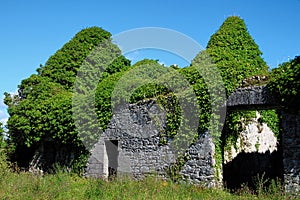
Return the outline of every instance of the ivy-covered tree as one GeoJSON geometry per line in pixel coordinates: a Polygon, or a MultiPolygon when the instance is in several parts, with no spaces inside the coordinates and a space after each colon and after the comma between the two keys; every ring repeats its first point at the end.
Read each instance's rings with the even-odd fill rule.
{"type": "Polygon", "coordinates": [[[207,51],[219,69],[225,85],[228,94],[232,93],[241,83],[243,79],[255,75],[266,75],[268,72],[268,67],[263,59],[261,58],[262,52],[260,51],[258,46],[250,35],[244,22],[240,17],[232,16],[227,18],[216,33],[212,35],[208,43],[207,47],[207,51]]]}
{"type": "MultiPolygon", "coordinates": [[[[75,126],[73,117],[72,102],[74,83],[79,69],[86,58],[101,42],[106,42],[111,43],[110,33],[98,27],[92,27],[81,31],[52,56],[48,60],[44,66],[40,66],[37,70],[38,74],[33,74],[28,78],[21,81],[17,95],[12,95],[5,92],[5,104],[8,105],[8,111],[10,116],[7,123],[9,136],[15,147],[15,152],[12,158],[21,165],[26,166],[36,148],[45,140],[66,146],[71,151],[75,153],[75,160],[80,157],[82,153],[87,153],[78,135],[78,132],[75,126]]],[[[121,55],[113,61],[107,69],[107,74],[112,74],[127,68],[131,63],[121,55]]],[[[120,52],[120,50],[114,45],[114,51],[120,52]]],[[[93,73],[97,73],[98,68],[95,68],[93,73]]],[[[96,65],[100,63],[92,63],[96,65]]]]}
{"type": "MultiPolygon", "coordinates": [[[[265,62],[261,57],[262,53],[254,40],[249,33],[243,19],[237,16],[231,16],[226,19],[217,32],[212,35],[208,43],[206,50],[218,68],[223,80],[227,95],[228,96],[238,87],[239,87],[244,79],[257,75],[268,75],[268,67],[265,62]]],[[[236,143],[236,140],[243,128],[243,123],[245,124],[247,120],[256,117],[256,111],[242,111],[240,112],[231,112],[227,113],[225,124],[222,137],[224,148],[230,147],[236,143]]],[[[265,117],[262,121],[267,122],[272,122],[272,124],[276,124],[278,122],[278,118],[274,117],[274,111],[265,111],[262,116],[265,117]]],[[[277,131],[276,127],[273,131],[277,131]]]]}
{"type": "MultiPolygon", "coordinates": [[[[217,32],[212,35],[207,45],[206,53],[210,56],[212,60],[218,68],[223,80],[224,85],[228,96],[238,87],[239,87],[244,79],[256,75],[268,75],[268,67],[265,62],[261,57],[262,53],[259,49],[258,45],[254,41],[248,31],[243,19],[237,16],[231,16],[226,19],[221,26],[217,32]]],[[[240,122],[242,115],[252,116],[255,111],[251,112],[246,112],[234,113],[235,117],[229,117],[229,124],[233,123],[232,128],[238,132],[238,130],[236,122],[240,122]]]]}
{"type": "Polygon", "coordinates": [[[54,82],[58,83],[62,85],[67,89],[72,88],[78,70],[81,66],[84,60],[95,47],[104,41],[110,41],[111,34],[108,32],[98,27],[93,27],[84,29],[78,33],[67,43],[53,55],[49,58],[45,65],[41,67],[37,70],[39,74],[43,77],[48,77],[54,82]]]}

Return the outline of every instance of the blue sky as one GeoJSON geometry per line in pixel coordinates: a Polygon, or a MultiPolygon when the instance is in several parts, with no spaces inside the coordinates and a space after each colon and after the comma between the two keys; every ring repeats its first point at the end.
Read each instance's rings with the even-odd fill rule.
{"type": "MultiPolygon", "coordinates": [[[[83,1],[74,0],[70,1],[57,0],[47,1],[43,0],[37,1],[27,1],[16,0],[1,2],[0,13],[1,30],[0,35],[0,65],[1,69],[0,90],[0,120],[7,118],[6,109],[1,100],[4,92],[15,92],[20,81],[34,73],[40,64],[44,64],[50,56],[79,31],[84,28],[92,26],[100,26],[114,35],[133,28],[150,27],[161,27],[176,30],[192,38],[205,47],[211,35],[216,32],[222,23],[228,16],[237,15],[244,19],[250,33],[263,53],[263,58],[271,68],[300,54],[300,30],[299,26],[300,18],[300,0],[243,0],[188,0],[184,1],[176,0],[135,0],[119,1],[115,0],[103,1],[97,0],[91,1],[87,0],[83,1]]],[[[159,59],[163,63],[168,64],[181,63],[180,59],[171,56],[165,53],[153,53],[151,50],[128,55],[137,60],[146,57],[159,59]]]]}

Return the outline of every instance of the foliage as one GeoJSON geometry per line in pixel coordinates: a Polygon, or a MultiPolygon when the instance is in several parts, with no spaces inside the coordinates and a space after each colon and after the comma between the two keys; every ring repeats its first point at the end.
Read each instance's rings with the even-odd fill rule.
{"type": "Polygon", "coordinates": [[[0,149],[0,182],[4,180],[2,179],[5,179],[5,175],[6,177],[7,175],[10,171],[10,163],[8,161],[6,153],[4,148],[2,146],[0,149]]]}
{"type": "Polygon", "coordinates": [[[53,55],[49,58],[45,65],[41,67],[37,70],[40,76],[50,78],[54,82],[58,83],[62,85],[67,89],[72,88],[78,70],[81,66],[84,60],[95,47],[105,40],[110,41],[111,34],[103,29],[96,27],[90,27],[82,30],[78,33],[67,43],[59,50],[53,55]]]}
{"type": "Polygon", "coordinates": [[[223,78],[224,84],[226,88],[228,94],[232,93],[236,87],[237,88],[241,84],[242,80],[248,77],[256,75],[264,75],[268,73],[268,68],[265,62],[261,57],[262,54],[259,48],[250,35],[243,20],[237,16],[233,16],[227,18],[216,33],[212,35],[209,41],[207,46],[207,50],[209,54],[212,58],[218,67],[223,78]]]}
{"type": "MultiPolygon", "coordinates": [[[[106,123],[110,120],[110,106],[107,107],[110,103],[103,105],[104,110],[100,112],[97,111],[97,90],[98,84],[112,76],[116,73],[121,73],[129,69],[130,65],[130,61],[121,55],[120,49],[109,41],[105,41],[98,45],[89,55],[83,63],[78,73],[74,87],[72,100],[73,100],[72,110],[74,119],[79,136],[89,151],[98,140],[104,127],[102,125],[106,123]],[[104,120],[100,115],[104,113],[104,120]],[[99,112],[100,117],[96,116],[99,112]]],[[[104,95],[107,94],[110,96],[109,91],[104,91],[104,95]]],[[[105,85],[109,87],[112,85],[105,85]]],[[[110,98],[106,100],[109,101],[110,98]]]]}
{"type": "MultiPolygon", "coordinates": [[[[151,67],[160,66],[157,61],[145,59],[137,63],[128,70],[116,73],[107,77],[100,82],[97,88],[95,96],[96,108],[97,115],[100,127],[105,130],[112,116],[112,109],[118,109],[118,107],[123,106],[127,103],[136,103],[142,100],[151,98],[155,98],[160,105],[164,108],[167,114],[167,126],[166,130],[167,134],[161,136],[170,138],[176,135],[178,128],[180,124],[180,108],[178,104],[178,101],[174,95],[171,90],[160,84],[153,82],[148,82],[149,77],[145,76],[141,78],[137,75],[141,75],[138,68],[142,66],[146,67],[143,70],[147,68],[151,70],[151,67]],[[114,96],[113,97],[113,93],[118,95],[114,96]],[[126,78],[130,76],[130,80],[126,78]],[[136,72],[138,74],[133,74],[136,72]],[[132,88],[130,89],[125,88],[132,88]]],[[[154,71],[151,72],[155,73],[154,71]]]]}
{"type": "MultiPolygon", "coordinates": [[[[104,79],[99,83],[95,96],[97,114],[101,127],[105,129],[112,115],[112,107],[117,108],[127,103],[136,103],[142,100],[149,99],[156,99],[156,102],[163,108],[166,113],[166,119],[167,121],[165,131],[160,134],[160,143],[165,144],[172,139],[172,144],[178,147],[186,146],[186,140],[190,144],[197,138],[199,129],[194,130],[184,129],[180,135],[178,133],[182,124],[186,125],[186,127],[192,127],[195,121],[191,120],[183,119],[182,110],[184,107],[190,113],[189,117],[196,113],[189,110],[189,105],[193,105],[197,100],[196,98],[194,103],[191,93],[198,93],[199,103],[204,104],[200,95],[204,93],[200,89],[205,87],[204,81],[199,74],[194,68],[188,68],[181,70],[172,68],[171,69],[161,65],[155,60],[149,60],[145,59],[137,63],[127,71],[116,73],[104,79]],[[184,85],[188,85],[192,85],[190,91],[181,89],[184,85]],[[180,102],[181,98],[184,102],[180,102]]],[[[201,120],[202,125],[207,127],[207,121],[201,120]]],[[[183,165],[181,161],[179,166],[174,166],[176,169],[183,165]]],[[[182,154],[184,150],[179,149],[182,154]]],[[[200,114],[204,116],[204,111],[200,114]]]]}
{"type": "MultiPolygon", "coordinates": [[[[35,85],[28,85],[31,89],[31,91],[25,98],[19,101],[17,105],[8,104],[9,108],[8,110],[10,117],[7,123],[9,129],[10,137],[15,144],[25,144],[29,147],[34,143],[39,141],[43,138],[61,138],[66,143],[74,140],[75,134],[74,125],[72,125],[71,100],[71,93],[65,90],[58,84],[50,82],[41,78],[42,82],[35,85]],[[65,134],[68,133],[68,136],[65,134]]],[[[10,95],[6,94],[6,101],[12,102],[10,95]]]]}
{"type": "MultiPolygon", "coordinates": [[[[212,108],[222,102],[214,102],[210,101],[219,95],[211,96],[213,92],[208,89],[206,81],[196,68],[197,64],[214,65],[204,56],[208,53],[219,69],[229,95],[241,82],[244,78],[258,74],[267,74],[268,68],[260,56],[261,54],[256,44],[249,34],[243,21],[237,17],[229,17],[215,34],[211,38],[207,46],[207,51],[199,53],[193,61],[190,67],[181,69],[171,68],[175,71],[178,71],[190,85],[192,85],[193,91],[196,95],[199,108],[199,125],[198,130],[194,132],[192,142],[197,137],[198,133],[204,132],[211,126],[210,121],[213,116],[212,108]]],[[[107,124],[112,114],[105,114],[111,109],[111,105],[109,101],[111,97],[110,94],[112,90],[115,90],[116,82],[121,82],[125,86],[116,92],[132,103],[147,98],[157,98],[159,102],[166,109],[167,105],[160,96],[174,95],[174,99],[178,93],[171,91],[160,82],[157,83],[147,82],[148,78],[143,74],[143,79],[138,78],[134,79],[135,76],[130,76],[130,80],[125,78],[121,79],[126,74],[122,74],[116,79],[113,77],[101,82],[97,90],[97,97],[98,118],[100,115],[100,121],[105,123],[101,125],[107,124]],[[136,90],[127,89],[123,89],[129,85],[136,90]]],[[[172,104],[177,114],[172,113],[168,109],[167,122],[167,137],[173,137],[177,135],[181,119],[180,106],[178,102],[172,104]]],[[[151,60],[143,60],[132,66],[134,72],[140,66],[147,65],[153,68],[157,65],[157,61],[151,60]]],[[[227,118],[229,123],[236,123],[242,119],[236,119],[248,115],[246,113],[242,114],[232,114],[227,118]]],[[[218,127],[214,131],[209,132],[213,135],[214,139],[219,138],[218,127]]],[[[218,126],[217,119],[215,117],[213,125],[218,126]]],[[[229,127],[234,128],[241,125],[236,124],[229,127]]],[[[183,95],[186,100],[190,98],[187,96],[183,95]]],[[[219,94],[217,90],[214,94],[219,94]]],[[[151,76],[156,78],[154,74],[151,76]]]]}
{"type": "Polygon", "coordinates": [[[208,129],[209,122],[211,114],[211,108],[209,92],[206,84],[200,73],[196,70],[196,68],[192,66],[190,67],[180,69],[180,73],[184,76],[192,86],[197,97],[197,101],[200,106],[199,107],[199,132],[203,132],[202,133],[208,129]]]}
{"type": "Polygon", "coordinates": [[[300,87],[300,56],[296,56],[295,58],[288,62],[282,63],[284,64],[279,65],[279,67],[272,70],[271,72],[270,81],[267,85],[271,92],[278,100],[282,106],[286,109],[288,109],[295,112],[299,111],[300,87]]]}
{"type": "MultiPolygon", "coordinates": [[[[79,160],[80,153],[85,152],[84,147],[77,133],[78,133],[74,123],[72,106],[73,88],[74,82],[78,71],[81,66],[90,52],[98,47],[99,43],[102,42],[106,44],[111,43],[110,38],[110,33],[98,27],[93,27],[82,30],[78,33],[67,43],[52,56],[48,60],[45,65],[37,69],[38,74],[33,74],[28,78],[24,79],[18,87],[18,95],[11,95],[5,92],[5,104],[8,105],[8,110],[10,117],[7,123],[8,128],[8,132],[10,139],[15,146],[15,155],[12,156],[20,163],[25,158],[17,155],[21,152],[26,152],[30,159],[33,149],[37,148],[43,140],[51,139],[55,142],[70,146],[74,151],[79,160]]],[[[112,61],[105,72],[108,75],[126,69],[131,63],[125,57],[121,56],[112,61]]],[[[116,52],[121,52],[115,45],[112,50],[116,52]]],[[[93,73],[97,73],[98,68],[94,68],[93,73]]],[[[79,162],[75,161],[77,166],[79,162]]],[[[92,63],[95,65],[99,63],[92,63]]]]}
{"type": "Polygon", "coordinates": [[[5,175],[6,176],[8,172],[9,174],[10,168],[10,163],[8,161],[7,156],[7,152],[6,150],[7,144],[3,137],[4,137],[3,135],[4,131],[3,124],[0,122],[0,154],[0,181],[2,181],[5,175]]]}
{"type": "Polygon", "coordinates": [[[278,141],[280,138],[280,128],[279,130],[280,124],[279,124],[280,122],[279,115],[276,110],[263,110],[259,111],[261,115],[261,123],[266,123],[268,126],[272,131],[275,135],[278,141]]]}
{"type": "Polygon", "coordinates": [[[119,72],[107,77],[101,81],[97,87],[95,95],[95,103],[96,111],[99,123],[99,124],[102,130],[106,129],[109,122],[112,116],[112,114],[111,95],[115,87],[115,86],[119,80],[124,74],[124,72],[119,72]]]}
{"type": "MultiPolygon", "coordinates": [[[[118,57],[106,68],[104,72],[109,74],[110,75],[114,74],[115,73],[124,71],[128,70],[131,64],[131,61],[124,57],[124,56],[120,56],[118,57]]],[[[105,77],[104,75],[101,76],[105,77]]]]}
{"type": "Polygon", "coordinates": [[[236,112],[228,112],[223,131],[222,138],[222,145],[224,148],[224,150],[230,150],[230,149],[232,145],[237,149],[236,142],[240,134],[244,129],[245,125],[247,125],[251,120],[252,119],[256,117],[256,111],[242,111],[236,112]]]}
{"type": "Polygon", "coordinates": [[[0,132],[1,136],[4,131],[2,122],[0,122],[0,132]]]}
{"type": "MultiPolygon", "coordinates": [[[[5,133],[4,128],[2,122],[0,122],[0,155],[2,154],[3,150],[7,150],[5,149],[7,146],[7,142],[5,138],[5,134],[4,136],[5,133]]],[[[0,161],[1,162],[1,158],[0,161]]],[[[0,164],[1,166],[1,163],[0,164]]]]}

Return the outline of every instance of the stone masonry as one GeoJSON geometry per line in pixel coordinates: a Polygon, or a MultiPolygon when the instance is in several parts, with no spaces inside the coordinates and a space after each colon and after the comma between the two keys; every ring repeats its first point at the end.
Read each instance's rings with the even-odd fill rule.
{"type": "MultiPolygon", "coordinates": [[[[111,174],[111,168],[119,175],[123,173],[128,174],[136,178],[140,178],[150,173],[159,175],[165,177],[167,168],[176,160],[173,152],[168,143],[165,145],[161,145],[161,136],[166,130],[166,114],[155,102],[155,100],[150,100],[137,104],[133,104],[117,112],[115,112],[108,127],[94,147],[86,169],[86,176],[108,178],[111,174]],[[115,150],[110,149],[113,145],[115,150]]],[[[282,123],[283,131],[282,135],[283,167],[285,190],[289,192],[298,192],[300,188],[300,116],[284,113],[282,115],[282,123]]],[[[187,150],[190,158],[183,167],[180,173],[187,181],[208,186],[216,186],[216,163],[214,158],[215,154],[215,147],[208,133],[200,135],[196,143],[190,146],[187,150]]],[[[251,86],[244,88],[238,88],[228,99],[226,105],[229,110],[251,110],[276,108],[281,109],[265,86],[251,86]]]]}
{"type": "MultiPolygon", "coordinates": [[[[166,177],[166,170],[175,160],[174,152],[168,144],[164,145],[160,143],[162,133],[164,133],[166,125],[166,113],[156,104],[154,100],[149,100],[139,104],[133,104],[126,108],[121,109],[120,112],[115,112],[108,127],[94,147],[89,158],[85,175],[93,177],[109,178],[110,174],[110,169],[114,168],[118,175],[123,174],[127,174],[138,179],[148,174],[156,174],[162,177],[166,177]],[[115,159],[117,163],[116,165],[112,164],[113,158],[108,158],[113,156],[110,152],[114,150],[107,148],[113,144],[119,153],[115,159]]],[[[200,136],[196,143],[189,148],[188,153],[191,158],[184,166],[180,173],[190,182],[199,183],[209,186],[213,186],[215,174],[214,145],[207,133],[200,136]]]]}
{"type": "Polygon", "coordinates": [[[282,123],[283,131],[282,135],[283,155],[284,177],[285,186],[285,190],[289,192],[293,192],[300,193],[300,117],[299,115],[282,112],[282,123]]]}
{"type": "Polygon", "coordinates": [[[264,109],[277,108],[278,106],[277,102],[276,101],[270,94],[266,86],[249,86],[251,87],[241,88],[237,88],[228,98],[226,105],[229,110],[247,110],[264,109]]]}
{"type": "Polygon", "coordinates": [[[213,167],[216,165],[214,156],[215,152],[215,146],[211,138],[208,133],[205,133],[200,135],[196,143],[190,146],[188,153],[190,159],[186,162],[180,173],[185,178],[183,179],[191,183],[198,184],[208,187],[215,187],[221,185],[218,180],[219,180],[216,173],[216,167],[213,167]]]}
{"type": "MultiPolygon", "coordinates": [[[[282,111],[281,116],[282,137],[281,140],[283,163],[283,172],[285,191],[299,194],[300,188],[300,118],[299,114],[292,114],[288,112],[282,111]]],[[[265,109],[276,108],[282,110],[274,98],[270,94],[266,86],[252,86],[244,88],[238,88],[235,92],[231,94],[227,101],[227,108],[230,110],[246,110],[265,109]]]]}

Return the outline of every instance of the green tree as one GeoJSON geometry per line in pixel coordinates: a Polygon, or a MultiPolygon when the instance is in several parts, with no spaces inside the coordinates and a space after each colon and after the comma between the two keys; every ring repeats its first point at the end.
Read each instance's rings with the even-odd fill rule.
{"type": "MultiPolygon", "coordinates": [[[[14,159],[22,165],[26,165],[31,158],[32,154],[42,141],[49,139],[57,144],[65,145],[69,149],[75,153],[75,160],[80,157],[82,153],[87,153],[78,135],[78,132],[75,126],[73,117],[72,102],[74,84],[80,68],[84,62],[88,63],[85,58],[102,43],[111,44],[110,33],[98,27],[93,27],[82,30],[78,33],[67,43],[52,56],[48,60],[44,66],[40,66],[37,70],[38,74],[33,74],[28,78],[24,79],[18,87],[18,95],[5,94],[5,104],[8,105],[8,111],[10,116],[7,123],[9,136],[15,147],[14,159]],[[29,156],[24,158],[24,153],[29,156]]],[[[125,57],[119,56],[114,59],[107,68],[108,70],[104,72],[109,75],[119,71],[125,70],[131,64],[125,57]]],[[[93,67],[91,73],[87,74],[86,80],[90,79],[89,75],[94,75],[101,70],[101,62],[95,58],[92,63],[93,67]]],[[[120,55],[120,51],[116,45],[112,45],[111,51],[115,52],[120,55]]]]}
{"type": "MultiPolygon", "coordinates": [[[[268,67],[265,62],[261,57],[262,53],[258,46],[250,35],[244,22],[242,19],[236,16],[231,16],[225,20],[217,32],[212,35],[207,45],[205,53],[209,55],[212,61],[219,70],[219,72],[223,80],[224,85],[228,96],[241,84],[243,79],[256,75],[268,75],[268,67]]],[[[236,127],[242,116],[253,116],[254,111],[251,112],[229,113],[227,120],[228,124],[232,124],[233,120],[235,124],[231,126],[231,131],[240,130],[236,127]]],[[[209,98],[208,92],[206,95],[199,95],[203,97],[209,98]]],[[[209,108],[207,106],[205,113],[209,113],[209,108]]],[[[202,52],[201,51],[197,57],[201,56],[202,52]]]]}
{"type": "Polygon", "coordinates": [[[81,67],[82,63],[93,49],[102,42],[106,41],[110,41],[111,34],[108,32],[98,27],[93,27],[84,29],[78,33],[68,42],[60,49],[53,55],[49,58],[45,65],[37,69],[38,73],[43,77],[48,77],[54,82],[58,83],[62,85],[67,89],[69,89],[73,86],[78,69],[81,67]]]}
{"type": "Polygon", "coordinates": [[[243,79],[255,75],[264,75],[268,73],[268,68],[265,62],[261,57],[262,53],[259,49],[258,45],[254,41],[249,33],[245,24],[243,20],[236,16],[232,16],[227,18],[216,33],[212,35],[208,43],[207,47],[207,51],[219,69],[225,85],[228,94],[232,93],[241,83],[243,79]]]}

